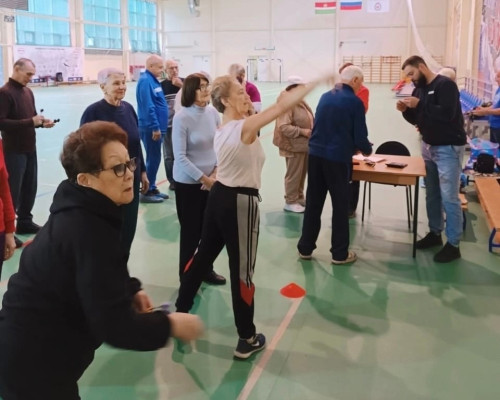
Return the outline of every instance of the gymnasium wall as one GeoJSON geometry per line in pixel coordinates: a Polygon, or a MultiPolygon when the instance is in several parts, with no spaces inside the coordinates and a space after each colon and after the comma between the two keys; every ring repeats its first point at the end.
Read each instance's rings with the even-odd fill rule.
{"type": "MultiPolygon", "coordinates": [[[[190,14],[186,0],[167,0],[162,2],[165,37],[165,56],[177,58],[181,64],[181,71],[184,75],[197,70],[200,56],[209,57],[210,72],[216,75],[225,73],[230,63],[237,62],[245,65],[249,58],[258,57],[283,61],[283,77],[292,74],[299,74],[307,78],[315,76],[341,61],[342,56],[359,55],[396,55],[405,57],[416,52],[409,22],[406,0],[390,0],[390,8],[388,13],[368,13],[365,0],[362,11],[337,11],[338,15],[315,15],[313,0],[233,0],[229,2],[222,0],[200,0],[199,17],[190,14]]],[[[412,2],[420,36],[432,54],[442,58],[446,49],[448,0],[420,0],[412,2]]]]}

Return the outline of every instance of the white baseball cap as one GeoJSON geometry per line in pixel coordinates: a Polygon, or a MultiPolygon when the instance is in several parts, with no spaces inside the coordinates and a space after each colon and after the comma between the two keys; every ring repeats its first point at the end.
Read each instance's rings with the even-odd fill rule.
{"type": "Polygon", "coordinates": [[[290,75],[287,79],[287,81],[290,85],[295,84],[304,84],[308,83],[300,76],[296,75],[290,75]]]}

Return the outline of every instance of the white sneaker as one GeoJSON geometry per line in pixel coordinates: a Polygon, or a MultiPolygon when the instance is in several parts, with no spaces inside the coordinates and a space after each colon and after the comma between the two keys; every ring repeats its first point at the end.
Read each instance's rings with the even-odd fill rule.
{"type": "Polygon", "coordinates": [[[305,209],[305,207],[297,203],[293,203],[295,204],[285,204],[284,209],[286,211],[287,211],[295,213],[304,213],[305,209]]]}

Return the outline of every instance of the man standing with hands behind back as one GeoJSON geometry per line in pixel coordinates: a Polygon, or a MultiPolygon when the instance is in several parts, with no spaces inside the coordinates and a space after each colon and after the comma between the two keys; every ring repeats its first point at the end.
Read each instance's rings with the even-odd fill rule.
{"type": "Polygon", "coordinates": [[[458,86],[450,79],[441,75],[437,75],[430,70],[423,59],[418,56],[412,56],[403,63],[402,69],[405,75],[411,79],[415,86],[412,96],[398,101],[397,108],[406,120],[417,127],[422,136],[422,155],[425,162],[426,174],[425,180],[426,186],[426,205],[430,232],[416,244],[417,249],[424,249],[443,245],[441,234],[444,228],[444,220],[443,209],[446,216],[446,226],[445,233],[448,241],[434,257],[435,262],[446,263],[461,257],[459,246],[462,230],[462,218],[461,203],[459,197],[459,179],[462,168],[462,162],[466,140],[463,117],[460,104],[458,86]]]}
{"type": "Polygon", "coordinates": [[[172,59],[166,60],[166,70],[167,78],[160,83],[168,106],[168,126],[166,134],[163,141],[164,160],[167,180],[169,181],[169,190],[175,190],[175,182],[173,176],[173,169],[174,157],[172,143],[172,123],[175,112],[175,107],[174,109],[176,95],[182,87],[184,79],[179,77],[179,67],[177,62],[172,59]]]}
{"type": "Polygon", "coordinates": [[[140,201],[144,203],[161,203],[165,199],[169,199],[168,195],[159,191],[156,185],[156,180],[157,174],[161,160],[161,154],[162,140],[166,133],[168,122],[168,110],[161,85],[158,79],[162,74],[164,70],[164,66],[162,58],[157,55],[152,55],[146,59],[146,70],[139,79],[136,89],[136,94],[139,130],[140,136],[145,148],[146,156],[146,171],[150,186],[148,192],[140,195],[140,201]]]}
{"type": "MultiPolygon", "coordinates": [[[[13,203],[17,216],[17,226],[16,233],[21,234],[35,234],[42,228],[33,221],[32,209],[34,205],[37,189],[37,161],[35,128],[51,128],[55,125],[53,121],[37,114],[33,93],[27,86],[36,72],[34,63],[26,58],[20,58],[14,63],[12,76],[6,84],[0,88],[0,129],[2,136],[5,162],[9,176],[9,184],[13,203]]],[[[16,237],[16,247],[22,247],[22,241],[16,237]]]]}

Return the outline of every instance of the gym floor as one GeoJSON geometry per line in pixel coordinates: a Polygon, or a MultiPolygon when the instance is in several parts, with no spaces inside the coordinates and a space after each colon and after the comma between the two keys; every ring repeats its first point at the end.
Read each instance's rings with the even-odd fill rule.
{"type": "MultiPolygon", "coordinates": [[[[357,218],[350,220],[351,248],[357,252],[359,260],[348,267],[330,265],[331,206],[328,200],[323,213],[322,228],[313,261],[298,260],[296,248],[302,225],[302,215],[284,212],[283,185],[285,163],[272,143],[273,124],[262,130],[261,138],[267,157],[262,176],[261,227],[256,271],[255,320],[258,330],[266,335],[269,348],[246,361],[233,360],[232,353],[237,341],[232,314],[229,286],[218,287],[202,286],[193,311],[203,319],[206,329],[204,336],[190,345],[180,345],[173,341],[161,351],[144,353],[118,350],[104,345],[96,353],[95,360],[79,382],[82,399],[162,399],[194,400],[199,399],[318,399],[363,400],[498,399],[500,395],[500,290],[500,264],[498,254],[487,253],[489,230],[472,184],[466,188],[469,205],[466,228],[461,245],[462,259],[448,264],[435,264],[432,259],[436,250],[418,251],[415,260],[411,256],[411,234],[407,228],[405,188],[373,184],[371,209],[361,223],[362,189],[357,218]],[[305,298],[290,299],[280,295],[280,288],[294,282],[306,290],[305,298]]],[[[179,229],[173,197],[176,192],[170,192],[172,198],[161,204],[141,205],[137,230],[129,266],[132,275],[140,279],[156,304],[175,300],[178,286],[177,270],[179,229]]],[[[61,118],[55,128],[37,131],[39,169],[39,189],[34,211],[35,223],[45,223],[56,186],[65,176],[58,159],[63,138],[78,127],[81,114],[86,106],[103,97],[97,84],[33,88],[37,106],[49,118],[61,118]]],[[[370,90],[370,107],[367,117],[369,136],[375,147],[388,140],[402,141],[415,156],[419,154],[419,136],[395,108],[396,99],[389,85],[366,84],[370,90]]],[[[264,106],[273,103],[285,84],[259,83],[264,106]]],[[[21,251],[17,251],[15,257],[4,264],[0,294],[5,292],[8,279],[17,269],[21,251]]],[[[420,188],[418,235],[426,235],[425,189],[420,188]]],[[[224,251],[215,263],[216,271],[228,276],[227,257],[224,251]]],[[[307,98],[314,110],[320,96],[328,88],[322,87],[307,98]]],[[[135,106],[135,83],[130,83],[126,99],[135,106]]],[[[162,191],[169,190],[162,165],[159,176],[162,191]]]]}

